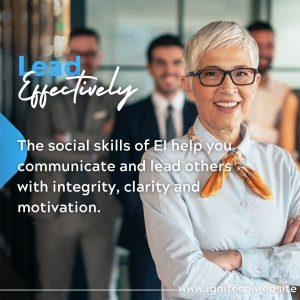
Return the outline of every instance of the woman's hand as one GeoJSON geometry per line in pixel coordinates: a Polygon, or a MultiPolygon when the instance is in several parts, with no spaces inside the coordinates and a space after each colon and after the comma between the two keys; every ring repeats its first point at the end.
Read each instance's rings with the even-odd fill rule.
{"type": "Polygon", "coordinates": [[[281,243],[280,244],[281,246],[295,242],[300,242],[300,216],[298,216],[298,217],[290,219],[288,222],[285,234],[283,239],[281,243]]]}
{"type": "Polygon", "coordinates": [[[212,262],[222,268],[222,269],[230,271],[235,270],[240,268],[242,264],[242,259],[240,254],[239,251],[235,250],[227,250],[225,251],[203,251],[203,256],[208,260],[212,262]]]}

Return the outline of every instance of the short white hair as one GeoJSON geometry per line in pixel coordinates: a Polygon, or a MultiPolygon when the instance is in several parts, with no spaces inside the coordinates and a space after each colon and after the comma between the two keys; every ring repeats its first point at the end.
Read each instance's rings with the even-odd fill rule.
{"type": "Polygon", "coordinates": [[[234,22],[228,21],[216,21],[210,23],[202,28],[194,35],[191,38],[185,45],[184,50],[184,55],[185,69],[186,73],[192,71],[196,70],[199,60],[204,53],[217,48],[232,47],[237,46],[243,48],[248,55],[253,68],[257,68],[259,60],[258,47],[256,42],[254,39],[246,29],[234,22]]]}

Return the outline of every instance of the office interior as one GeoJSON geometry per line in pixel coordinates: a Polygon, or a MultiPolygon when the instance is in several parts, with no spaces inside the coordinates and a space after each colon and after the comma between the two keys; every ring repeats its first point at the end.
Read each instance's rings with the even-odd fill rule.
{"type": "MultiPolygon", "coordinates": [[[[300,21],[299,16],[300,0],[162,0],[9,0],[0,0],[0,112],[5,116],[26,136],[26,121],[29,107],[18,99],[18,92],[23,84],[22,79],[18,74],[18,55],[24,55],[27,67],[37,60],[49,61],[54,60],[64,61],[64,52],[71,29],[86,26],[96,29],[101,36],[101,47],[104,53],[104,60],[97,73],[97,77],[105,83],[109,84],[116,67],[121,67],[116,83],[119,86],[131,85],[138,88],[138,92],[129,100],[134,102],[150,93],[153,85],[147,70],[145,53],[149,42],[155,37],[163,33],[177,34],[184,42],[197,30],[210,21],[219,20],[233,20],[244,26],[255,20],[269,21],[276,31],[276,54],[271,72],[273,77],[290,85],[300,99],[300,41],[299,37],[300,21]]],[[[1,190],[0,213],[0,248],[17,276],[15,286],[25,289],[37,289],[39,286],[37,278],[37,269],[35,255],[33,220],[27,215],[17,213],[16,206],[20,203],[28,203],[31,194],[18,192],[15,184],[29,179],[23,174],[16,174],[1,190]]],[[[128,288],[126,251],[118,248],[118,274],[115,287],[128,288]]],[[[81,258],[79,252],[76,262],[72,283],[72,287],[87,289],[81,258]]],[[[61,79],[45,77],[36,79],[38,84],[46,83],[51,84],[61,79]]],[[[72,293],[69,299],[87,299],[87,292],[72,293]]],[[[26,291],[21,295],[26,299],[34,299],[35,292],[26,291]]],[[[130,299],[129,293],[118,293],[119,299],[130,299]]],[[[2,293],[3,299],[10,299],[14,293],[2,293]]],[[[22,299],[19,292],[11,299],[22,299]]],[[[298,136],[300,137],[300,121],[298,117],[298,136]]],[[[300,151],[300,142],[298,137],[298,151],[300,151]]],[[[6,276],[0,270],[0,277],[6,276]]]]}

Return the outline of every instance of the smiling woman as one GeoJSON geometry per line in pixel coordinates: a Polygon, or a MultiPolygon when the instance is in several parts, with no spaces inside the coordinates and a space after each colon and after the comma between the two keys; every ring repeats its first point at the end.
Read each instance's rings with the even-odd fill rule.
{"type": "MultiPolygon", "coordinates": [[[[185,78],[185,87],[189,98],[195,101],[199,112],[199,118],[203,125],[211,132],[220,139],[221,142],[227,143],[231,142],[233,146],[238,144],[240,129],[240,124],[244,119],[249,108],[250,102],[257,88],[260,77],[253,65],[244,49],[238,46],[223,48],[216,48],[204,54],[199,61],[198,68],[201,70],[199,78],[193,78],[190,85],[190,78],[185,78]]],[[[189,77],[195,77],[195,72],[189,73],[189,77]]]]}
{"type": "MultiPolygon", "coordinates": [[[[189,98],[196,102],[199,113],[199,118],[202,124],[221,141],[227,143],[231,142],[233,146],[238,144],[240,136],[240,123],[244,120],[249,108],[250,102],[254,95],[260,79],[260,74],[257,73],[257,58],[249,56],[242,45],[233,45],[230,47],[216,47],[204,53],[199,60],[197,66],[198,71],[189,71],[184,80],[184,86],[189,98]]],[[[253,49],[257,50],[257,46],[253,43],[253,49]]]]}
{"type": "Polygon", "coordinates": [[[256,43],[247,31],[235,22],[212,22],[201,29],[187,43],[184,50],[186,76],[183,77],[183,86],[187,95],[197,106],[198,116],[188,134],[176,140],[177,143],[186,143],[190,140],[203,143],[230,143],[233,148],[229,151],[202,151],[198,153],[173,151],[169,142],[165,151],[157,152],[151,149],[145,153],[143,159],[146,163],[146,171],[140,173],[140,183],[145,184],[155,181],[170,186],[165,195],[158,192],[141,192],[148,240],[158,273],[164,287],[163,299],[275,299],[292,299],[288,289],[279,289],[281,284],[300,285],[300,218],[296,218],[300,213],[300,176],[292,159],[284,150],[270,144],[258,144],[250,138],[247,126],[243,123],[260,80],[260,75],[257,70],[258,64],[258,48],[256,43]],[[150,169],[151,165],[171,164],[179,160],[182,165],[200,161],[210,164],[215,163],[220,167],[216,170],[192,171],[183,170],[179,172],[150,169]],[[194,184],[200,182],[201,192],[176,192],[175,187],[179,184],[194,184]],[[209,292],[210,288],[217,289],[218,293],[212,296],[209,292]],[[227,290],[227,286],[232,286],[236,292],[227,290]],[[186,289],[187,285],[198,288],[186,289]],[[233,167],[227,169],[224,164],[233,167]]]}

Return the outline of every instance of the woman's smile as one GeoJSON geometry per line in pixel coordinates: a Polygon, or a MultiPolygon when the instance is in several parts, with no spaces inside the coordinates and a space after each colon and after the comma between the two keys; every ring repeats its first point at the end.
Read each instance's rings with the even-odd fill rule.
{"type": "Polygon", "coordinates": [[[219,111],[223,113],[230,113],[235,111],[239,109],[240,109],[241,102],[235,101],[227,101],[222,100],[214,102],[214,104],[218,110],[219,111]]]}

